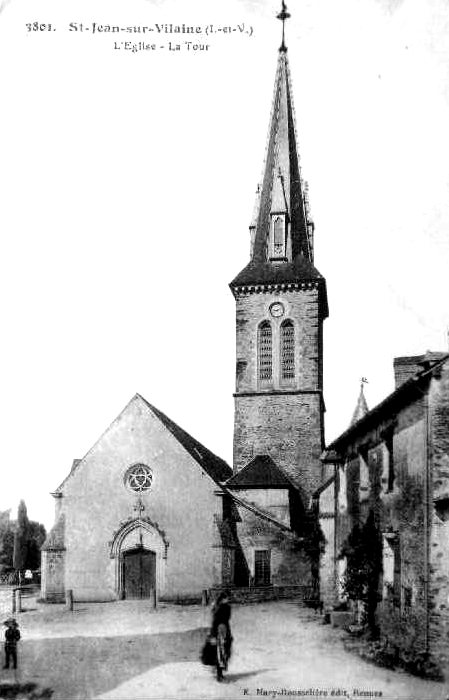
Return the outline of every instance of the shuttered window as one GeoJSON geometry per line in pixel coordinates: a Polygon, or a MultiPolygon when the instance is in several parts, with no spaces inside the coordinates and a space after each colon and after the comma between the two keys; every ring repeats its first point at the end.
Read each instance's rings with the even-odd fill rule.
{"type": "Polygon", "coordinates": [[[283,380],[295,379],[295,337],[293,321],[287,320],[281,324],[281,335],[280,339],[281,347],[281,376],[283,380]]]}
{"type": "Polygon", "coordinates": [[[254,582],[255,586],[263,586],[270,585],[271,574],[270,569],[270,550],[255,550],[255,565],[254,582]]]}
{"type": "Polygon", "coordinates": [[[267,321],[259,325],[258,338],[258,370],[259,380],[264,381],[271,381],[272,377],[272,331],[271,324],[267,321]]]}

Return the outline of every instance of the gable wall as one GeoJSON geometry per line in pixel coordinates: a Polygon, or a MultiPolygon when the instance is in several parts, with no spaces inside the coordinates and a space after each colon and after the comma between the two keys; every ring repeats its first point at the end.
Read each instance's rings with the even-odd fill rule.
{"type": "MultiPolygon", "coordinates": [[[[125,471],[134,463],[142,462],[153,470],[153,481],[151,489],[141,497],[145,506],[143,517],[147,516],[163,530],[169,543],[167,558],[161,565],[165,567],[165,573],[158,592],[160,596],[197,595],[215,583],[213,555],[214,515],[218,500],[214,495],[217,486],[152,413],[141,400],[135,398],[82,461],[74,474],[65,485],[62,506],[66,515],[66,563],[65,580],[67,589],[73,589],[75,599],[114,599],[117,595],[116,562],[110,558],[110,543],[121,522],[135,516],[136,494],[127,490],[123,482],[125,471]]],[[[156,531],[152,534],[153,542],[160,541],[159,556],[163,555],[163,544],[156,531]]]]}
{"type": "Polygon", "coordinates": [[[282,522],[288,527],[290,527],[290,515],[289,494],[288,489],[282,489],[259,488],[255,489],[239,489],[235,491],[236,496],[241,498],[247,502],[255,504],[263,510],[269,513],[282,522]]]}

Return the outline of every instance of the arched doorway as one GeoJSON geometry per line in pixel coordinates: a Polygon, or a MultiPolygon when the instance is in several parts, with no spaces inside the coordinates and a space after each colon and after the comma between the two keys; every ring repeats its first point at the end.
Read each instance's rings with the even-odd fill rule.
{"type": "Polygon", "coordinates": [[[156,553],[141,547],[123,552],[122,574],[123,592],[125,599],[140,599],[149,597],[152,589],[156,591],[156,553]]]}
{"type": "Polygon", "coordinates": [[[169,544],[164,532],[159,526],[148,518],[131,518],[121,524],[114,534],[112,539],[109,543],[110,549],[110,557],[114,561],[111,568],[111,577],[115,584],[117,599],[137,599],[150,597],[151,588],[155,590],[157,598],[165,593],[167,555],[169,544]]]}

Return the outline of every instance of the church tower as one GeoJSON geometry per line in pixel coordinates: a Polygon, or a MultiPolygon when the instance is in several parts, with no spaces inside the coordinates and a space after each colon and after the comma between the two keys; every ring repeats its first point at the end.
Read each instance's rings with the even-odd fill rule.
{"type": "Polygon", "coordinates": [[[320,455],[324,447],[323,352],[323,322],[328,314],[326,281],[314,266],[314,226],[309,213],[307,187],[301,178],[291,80],[287,50],[284,39],[284,23],[288,16],[284,1],[279,16],[283,23],[282,43],[279,51],[267,145],[261,182],[258,187],[254,216],[250,228],[250,262],[229,284],[236,302],[236,374],[234,440],[234,472],[240,471],[258,456],[268,455],[299,489],[304,499],[308,499],[321,481],[320,455]]]}

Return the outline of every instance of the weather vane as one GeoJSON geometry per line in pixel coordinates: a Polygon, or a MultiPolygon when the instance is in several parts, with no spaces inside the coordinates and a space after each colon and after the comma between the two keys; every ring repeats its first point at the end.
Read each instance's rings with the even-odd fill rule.
{"type": "Polygon", "coordinates": [[[276,17],[282,21],[282,41],[281,45],[280,50],[285,51],[286,51],[285,40],[285,21],[292,16],[288,13],[286,5],[284,1],[285,0],[282,0],[282,7],[281,12],[276,17]]]}

